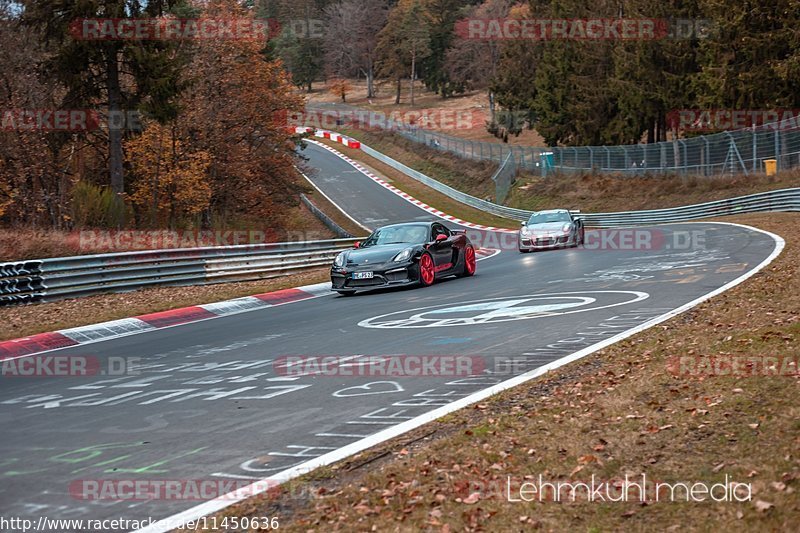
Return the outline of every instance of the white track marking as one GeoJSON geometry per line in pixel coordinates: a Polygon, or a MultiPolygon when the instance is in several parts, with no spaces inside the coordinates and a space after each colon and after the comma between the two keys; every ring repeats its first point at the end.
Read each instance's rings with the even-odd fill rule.
{"type": "Polygon", "coordinates": [[[366,226],[355,219],[333,200],[305,174],[298,169],[297,170],[312,186],[319,193],[345,216],[351,221],[358,226],[369,233],[372,233],[372,230],[366,226]]]}

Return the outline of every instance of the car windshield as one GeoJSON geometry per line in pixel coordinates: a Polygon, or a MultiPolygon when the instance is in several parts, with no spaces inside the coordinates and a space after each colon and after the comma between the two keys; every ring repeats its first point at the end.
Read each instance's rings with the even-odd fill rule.
{"type": "Polygon", "coordinates": [[[381,245],[406,243],[411,244],[422,244],[429,240],[428,236],[429,230],[427,226],[419,225],[411,226],[390,226],[376,230],[371,236],[362,243],[361,247],[367,247],[381,245]]]}
{"type": "Polygon", "coordinates": [[[570,215],[566,212],[551,212],[549,213],[534,213],[529,219],[527,223],[529,225],[559,222],[571,222],[570,215]]]}

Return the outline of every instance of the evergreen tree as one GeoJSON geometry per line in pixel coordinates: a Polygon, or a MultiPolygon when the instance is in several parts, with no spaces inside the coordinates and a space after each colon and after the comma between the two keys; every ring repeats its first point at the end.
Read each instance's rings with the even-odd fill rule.
{"type": "MultiPolygon", "coordinates": [[[[53,53],[45,71],[57,78],[68,90],[62,106],[67,109],[97,106],[98,101],[102,101],[109,117],[120,116],[135,109],[146,111],[158,120],[170,120],[177,113],[175,102],[181,89],[180,70],[185,61],[177,43],[163,40],[84,40],[70,36],[71,27],[76,20],[101,18],[107,19],[160,17],[179,7],[179,0],[31,0],[25,4],[24,19],[27,23],[42,28],[53,53]]],[[[119,196],[125,191],[123,144],[124,130],[114,127],[107,130],[109,181],[113,191],[119,196]]]]}

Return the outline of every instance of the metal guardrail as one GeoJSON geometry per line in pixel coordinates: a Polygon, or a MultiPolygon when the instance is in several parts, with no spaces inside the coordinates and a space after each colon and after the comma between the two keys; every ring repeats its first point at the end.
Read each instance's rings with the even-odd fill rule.
{"type": "Polygon", "coordinates": [[[197,285],[238,281],[249,281],[276,277],[316,267],[327,266],[340,251],[353,245],[355,239],[335,239],[330,240],[213,247],[142,251],[57,258],[0,264],[0,305],[57,300],[110,292],[124,292],[151,286],[197,285]]]}
{"type": "Polygon", "coordinates": [[[629,225],[640,225],[688,221],[723,216],[761,212],[800,212],[800,188],[790,188],[754,194],[722,200],[671,208],[640,211],[586,214],[578,215],[590,226],[607,227],[629,225]]]}
{"type": "MultiPolygon", "coordinates": [[[[585,214],[578,215],[589,226],[604,227],[651,224],[687,221],[713,217],[756,212],[769,212],[774,211],[795,212],[800,211],[800,188],[792,188],[753,194],[735,198],[673,208],[639,211],[585,214]]],[[[362,143],[361,148],[365,153],[402,172],[414,179],[466,205],[506,218],[521,221],[527,220],[533,212],[499,205],[464,193],[419,172],[377,151],[362,143]]]]}
{"type": "Polygon", "coordinates": [[[314,204],[305,194],[301,193],[300,198],[302,202],[326,227],[335,233],[337,237],[344,238],[354,238],[355,236],[344,229],[314,204]]]}

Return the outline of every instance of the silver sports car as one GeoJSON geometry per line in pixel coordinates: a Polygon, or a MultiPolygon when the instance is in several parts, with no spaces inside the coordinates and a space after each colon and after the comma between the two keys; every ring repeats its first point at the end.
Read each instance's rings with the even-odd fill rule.
{"type": "Polygon", "coordinates": [[[543,249],[570,247],[576,247],[584,243],[584,226],[582,221],[574,216],[572,212],[563,209],[534,212],[527,221],[523,222],[519,234],[519,251],[523,253],[543,249]]]}

